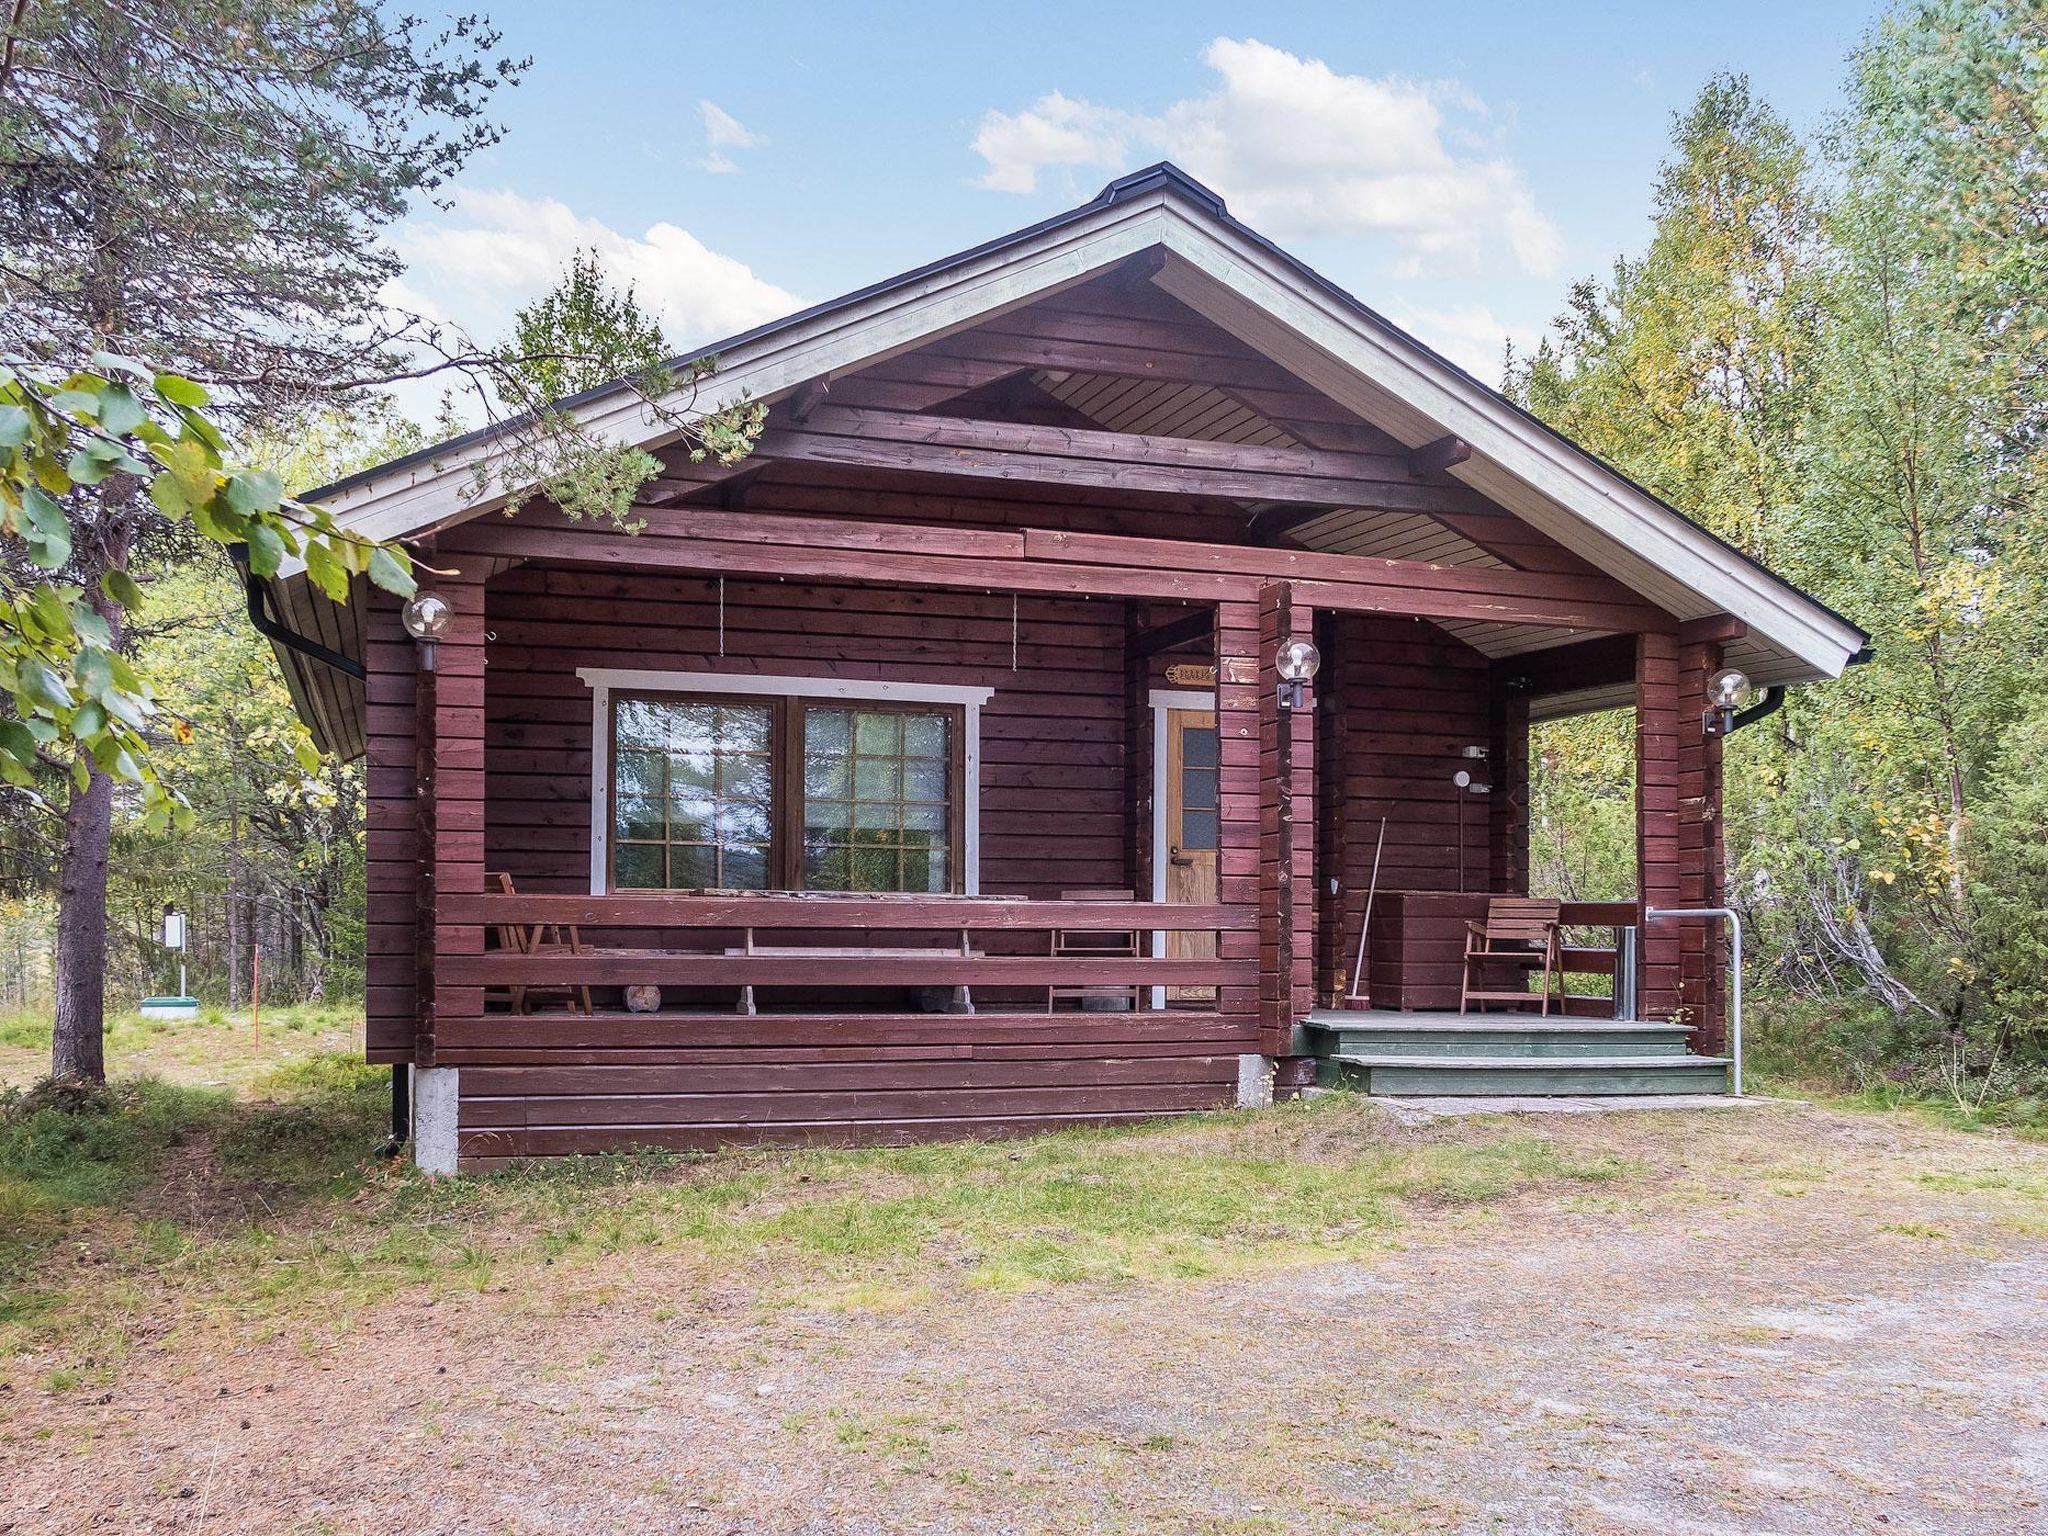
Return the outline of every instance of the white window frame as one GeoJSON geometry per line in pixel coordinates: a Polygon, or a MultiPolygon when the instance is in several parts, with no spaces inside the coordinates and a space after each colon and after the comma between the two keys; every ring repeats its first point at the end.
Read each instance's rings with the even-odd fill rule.
{"type": "Polygon", "coordinates": [[[838,679],[783,675],[683,672],[583,667],[575,673],[592,690],[591,847],[591,895],[607,895],[609,866],[610,718],[613,692],[660,692],[745,695],[825,701],[846,700],[945,704],[963,708],[962,822],[964,847],[961,852],[964,895],[980,895],[980,710],[994,696],[994,688],[888,680],[838,679]]]}
{"type": "MultiPolygon", "coordinates": [[[[1148,695],[1153,718],[1152,901],[1163,904],[1166,900],[1168,860],[1166,849],[1167,788],[1166,775],[1169,712],[1176,710],[1217,713],[1217,690],[1184,690],[1151,688],[1148,695]]],[[[1151,952],[1156,959],[1166,957],[1167,931],[1154,929],[1151,936],[1151,952]]],[[[1151,1006],[1156,1010],[1165,1008],[1165,987],[1153,987],[1151,1006]]]]}

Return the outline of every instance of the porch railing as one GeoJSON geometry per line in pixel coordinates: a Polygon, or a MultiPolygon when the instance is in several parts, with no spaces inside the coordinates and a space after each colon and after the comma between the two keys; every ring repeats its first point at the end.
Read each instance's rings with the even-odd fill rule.
{"type": "Polygon", "coordinates": [[[443,955],[438,966],[447,984],[490,988],[544,985],[723,987],[937,987],[985,989],[1105,986],[1140,988],[1220,988],[1256,982],[1256,914],[1251,906],[934,896],[742,895],[579,895],[525,893],[443,897],[443,918],[488,929],[576,929],[576,940],[531,952],[511,944],[476,955],[443,955]],[[1061,932],[1147,935],[1134,955],[1051,954],[1053,934],[1061,932]],[[1153,956],[1150,933],[1213,933],[1215,956],[1153,956]]]}

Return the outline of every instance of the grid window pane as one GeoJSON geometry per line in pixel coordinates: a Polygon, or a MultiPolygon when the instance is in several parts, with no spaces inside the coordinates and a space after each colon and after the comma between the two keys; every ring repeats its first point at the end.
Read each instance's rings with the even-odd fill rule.
{"type": "Polygon", "coordinates": [[[820,707],[806,711],[803,777],[807,788],[803,880],[808,889],[941,892],[952,889],[950,850],[945,835],[951,817],[953,720],[947,713],[820,707]]]}
{"type": "Polygon", "coordinates": [[[613,866],[615,887],[635,889],[766,888],[773,877],[769,856],[774,712],[770,704],[622,698],[614,706],[613,866]]]}

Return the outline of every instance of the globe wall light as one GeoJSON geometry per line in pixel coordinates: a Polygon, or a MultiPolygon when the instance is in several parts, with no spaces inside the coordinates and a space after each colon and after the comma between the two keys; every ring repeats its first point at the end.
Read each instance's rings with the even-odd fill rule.
{"type": "Polygon", "coordinates": [[[1703,715],[1703,732],[1709,736],[1725,736],[1733,729],[1738,711],[1748,703],[1754,691],[1748,675],[1737,669],[1729,668],[1717,672],[1709,681],[1709,706],[1703,715]]]}
{"type": "Polygon", "coordinates": [[[1298,710],[1303,706],[1306,686],[1318,673],[1321,663],[1320,652],[1313,642],[1307,639],[1295,638],[1282,642],[1276,655],[1276,669],[1279,677],[1278,696],[1279,707],[1284,710],[1298,710]]]}
{"type": "Polygon", "coordinates": [[[402,610],[401,621],[405,631],[419,643],[420,670],[432,672],[435,666],[436,643],[452,622],[453,612],[447,603],[432,593],[422,592],[411,599],[402,610]]]}

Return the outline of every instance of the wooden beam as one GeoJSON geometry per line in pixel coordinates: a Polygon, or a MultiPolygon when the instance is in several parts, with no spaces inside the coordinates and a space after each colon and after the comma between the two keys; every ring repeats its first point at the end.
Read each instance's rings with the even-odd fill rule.
{"type": "Polygon", "coordinates": [[[1214,632],[1214,615],[1212,611],[1202,610],[1137,635],[1130,641],[1130,649],[1137,657],[1149,657],[1200,641],[1208,641],[1214,632]]]}
{"type": "Polygon", "coordinates": [[[1461,438],[1452,435],[1442,437],[1410,450],[1407,456],[1410,473],[1418,479],[1445,472],[1451,467],[1466,462],[1471,456],[1471,446],[1461,438]]]}
{"type": "Polygon", "coordinates": [[[1153,246],[1125,261],[1109,279],[1109,285],[1120,293],[1148,284],[1165,266],[1165,252],[1162,247],[1153,246]]]}
{"type": "Polygon", "coordinates": [[[1495,669],[1533,699],[1599,687],[1609,687],[1629,682],[1635,675],[1635,644],[1631,635],[1610,635],[1550,648],[1495,662],[1495,669]]]}
{"type": "Polygon", "coordinates": [[[1710,642],[1729,642],[1744,639],[1748,633],[1747,623],[1733,616],[1723,613],[1687,620],[1678,627],[1679,644],[1694,644],[1710,642]]]}
{"type": "Polygon", "coordinates": [[[754,449],[759,457],[862,466],[928,474],[1254,500],[1417,510],[1482,511],[1490,504],[1467,488],[1421,485],[1406,477],[1405,463],[1391,456],[1316,449],[1266,447],[900,412],[821,407],[808,430],[769,427],[754,449]]]}
{"type": "Polygon", "coordinates": [[[516,556],[616,568],[1163,599],[1205,603],[1252,598],[1262,579],[1297,578],[1296,597],[1304,606],[1348,612],[1521,624],[1598,632],[1672,631],[1670,618],[1607,579],[1278,550],[1030,529],[1002,532],[775,516],[771,510],[743,515],[694,506],[645,509],[646,528],[629,536],[580,525],[480,520],[452,532],[448,549],[489,557],[516,556]]]}
{"type": "Polygon", "coordinates": [[[824,402],[831,388],[830,378],[821,377],[809,380],[799,386],[782,405],[781,410],[790,421],[800,424],[808,420],[817,407],[824,402]]]}

